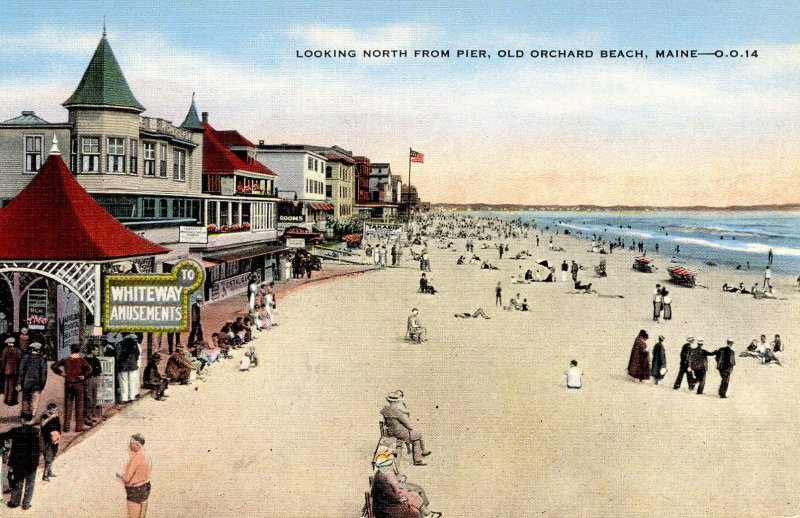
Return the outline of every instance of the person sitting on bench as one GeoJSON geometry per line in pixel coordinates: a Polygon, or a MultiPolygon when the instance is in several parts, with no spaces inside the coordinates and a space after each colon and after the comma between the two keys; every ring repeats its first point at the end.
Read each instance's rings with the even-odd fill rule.
{"type": "Polygon", "coordinates": [[[391,454],[384,451],[375,458],[375,470],[371,490],[372,508],[376,517],[386,516],[408,518],[425,517],[438,518],[443,515],[439,512],[431,512],[428,508],[429,502],[422,487],[408,482],[405,476],[400,474],[391,454]]]}
{"type": "Polygon", "coordinates": [[[407,320],[407,332],[408,338],[418,343],[425,341],[426,329],[422,327],[419,321],[417,308],[413,308],[411,314],[407,320]]]}
{"type": "Polygon", "coordinates": [[[412,444],[413,459],[414,465],[425,465],[421,457],[429,456],[431,452],[426,450],[424,444],[421,434],[413,429],[408,419],[408,415],[403,412],[399,406],[401,398],[395,393],[391,393],[385,398],[389,404],[383,407],[381,411],[385,425],[385,432],[387,436],[412,444]]]}
{"type": "Polygon", "coordinates": [[[431,284],[430,285],[425,273],[423,272],[419,282],[420,288],[420,293],[435,294],[436,292],[435,288],[431,284]]]}

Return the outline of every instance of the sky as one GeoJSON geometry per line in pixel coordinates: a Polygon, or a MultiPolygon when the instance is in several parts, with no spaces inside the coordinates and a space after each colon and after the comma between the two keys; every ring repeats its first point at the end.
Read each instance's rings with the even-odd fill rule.
{"type": "Polygon", "coordinates": [[[104,17],[110,43],[135,96],[147,109],[144,115],[182,122],[194,91],[199,110],[209,112],[210,123],[218,129],[237,129],[253,141],[339,146],[379,162],[391,162],[392,172],[408,179],[408,147],[425,153],[425,163],[412,165],[412,179],[424,200],[435,202],[552,205],[710,205],[800,203],[800,2],[619,2],[609,1],[557,2],[344,2],[144,1],[0,1],[0,121],[30,109],[52,123],[67,120],[62,104],[75,89],[101,37],[104,17]],[[692,59],[657,59],[658,49],[722,50],[724,57],[705,56],[692,59]],[[592,59],[531,58],[529,52],[538,49],[593,50],[592,59]],[[355,49],[357,58],[296,58],[297,51],[355,49]],[[648,59],[598,58],[602,49],[643,50],[648,59]],[[364,49],[408,50],[409,58],[362,58],[364,49]],[[450,50],[451,58],[413,58],[414,49],[450,50]],[[456,58],[457,49],[486,50],[489,58],[456,58]],[[758,57],[727,57],[731,50],[758,52],[758,57]],[[524,52],[523,58],[500,58],[503,50],[524,52]]]}

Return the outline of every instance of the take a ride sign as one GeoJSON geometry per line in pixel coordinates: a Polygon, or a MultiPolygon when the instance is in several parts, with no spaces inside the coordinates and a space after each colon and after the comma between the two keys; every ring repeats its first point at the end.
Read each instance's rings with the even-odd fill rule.
{"type": "Polygon", "coordinates": [[[175,265],[170,273],[160,274],[139,274],[107,275],[104,280],[103,301],[103,331],[128,332],[184,332],[188,330],[189,316],[189,296],[203,285],[203,268],[192,260],[184,260],[175,265]]]}

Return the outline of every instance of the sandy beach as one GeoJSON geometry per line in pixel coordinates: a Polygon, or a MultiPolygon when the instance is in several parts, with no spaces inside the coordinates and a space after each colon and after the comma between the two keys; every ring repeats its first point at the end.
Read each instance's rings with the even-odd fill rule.
{"type": "Polygon", "coordinates": [[[429,240],[435,296],[418,294],[419,268],[406,251],[401,266],[307,286],[278,300],[277,327],[256,338],[263,364],[249,373],[237,373],[234,360],[213,365],[208,380],[188,387],[171,386],[164,404],[148,398],[126,409],[55,461],[53,482],[37,484],[31,515],[119,517],[124,511],[124,492],[113,476],[125,464],[128,436],[143,432],[154,467],[149,516],[358,517],[363,505],[372,454],[379,436],[379,413],[387,393],[402,388],[414,422],[433,453],[422,467],[411,466],[408,454],[400,459],[400,470],[427,491],[432,507],[447,517],[614,516],[790,516],[800,512],[792,460],[800,456],[800,446],[793,437],[800,424],[793,397],[800,389],[794,362],[800,331],[795,323],[800,297],[793,279],[775,275],[772,280],[781,301],[721,292],[723,282],[748,285],[761,280],[761,270],[742,272],[702,267],[697,288],[670,287],[674,316],[672,322],[652,323],[651,294],[655,284],[666,282],[669,258],[656,257],[657,272],[648,275],[631,270],[634,252],[616,250],[607,256],[608,278],[595,278],[593,267],[602,256],[585,251],[590,243],[572,237],[554,236],[564,252],[547,251],[548,233],[537,250],[534,239],[503,240],[511,247],[504,259],[475,241],[475,253],[502,268],[496,271],[455,263],[466,241],[456,239],[450,251],[429,240]],[[711,359],[704,396],[672,388],[681,347],[687,334],[704,338],[707,350],[714,350],[733,337],[737,353],[760,334],[784,337],[783,367],[737,357],[727,401],[716,397],[720,378],[711,359]],[[640,328],[649,331],[651,349],[659,333],[665,336],[669,373],[660,385],[633,382],[625,373],[631,346],[640,328]],[[531,267],[536,259],[575,260],[586,267],[579,279],[592,283],[598,294],[577,294],[570,283],[537,283],[509,286],[510,276],[531,267]],[[430,339],[422,344],[405,343],[406,316],[416,306],[430,339]],[[502,281],[504,303],[517,292],[529,301],[531,312],[506,312],[495,306],[494,286],[502,281]],[[562,375],[573,358],[585,372],[582,391],[566,391],[562,375]],[[492,319],[458,319],[453,314],[483,308],[492,319]],[[534,258],[520,261],[509,259],[525,248],[534,258]],[[84,497],[90,487],[97,498],[84,497]]]}

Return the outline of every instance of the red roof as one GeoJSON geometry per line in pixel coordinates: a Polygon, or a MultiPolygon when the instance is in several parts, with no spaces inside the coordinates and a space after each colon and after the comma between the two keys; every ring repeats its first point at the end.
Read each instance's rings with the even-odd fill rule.
{"type": "Polygon", "coordinates": [[[357,162],[351,158],[343,156],[338,154],[332,153],[325,153],[323,155],[326,160],[331,161],[336,161],[351,165],[353,165],[357,162]]]}
{"type": "Polygon", "coordinates": [[[246,162],[242,160],[227,148],[220,138],[219,134],[227,132],[219,132],[206,123],[202,125],[204,130],[203,141],[203,174],[215,175],[224,174],[232,174],[237,171],[244,171],[273,177],[277,175],[258,161],[250,159],[246,162]]]}
{"type": "Polygon", "coordinates": [[[109,214],[81,187],[65,165],[60,155],[51,154],[31,182],[5,207],[0,210],[0,259],[22,261],[32,260],[47,261],[67,260],[88,261],[99,261],[162,254],[168,250],[141,237],[124,226],[109,214]]]}
{"type": "Polygon", "coordinates": [[[216,131],[216,135],[220,142],[227,148],[236,147],[249,147],[254,148],[255,146],[252,142],[243,136],[236,130],[222,130],[220,131],[216,131]]]}

